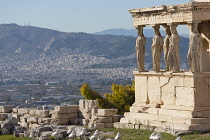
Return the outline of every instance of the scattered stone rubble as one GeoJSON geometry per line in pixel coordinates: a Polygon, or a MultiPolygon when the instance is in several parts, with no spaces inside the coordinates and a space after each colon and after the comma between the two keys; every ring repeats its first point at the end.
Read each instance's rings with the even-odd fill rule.
{"type": "Polygon", "coordinates": [[[59,133],[63,138],[67,137],[67,132],[68,128],[66,127],[73,125],[88,126],[92,130],[106,128],[113,128],[115,122],[119,122],[121,117],[120,115],[117,115],[118,109],[99,109],[97,100],[80,100],[79,105],[61,106],[55,106],[53,110],[42,110],[27,108],[17,108],[19,107],[14,108],[11,106],[0,106],[0,134],[12,134],[18,137],[38,137],[43,140],[49,138],[49,136],[52,136],[52,133],[59,133]]]}

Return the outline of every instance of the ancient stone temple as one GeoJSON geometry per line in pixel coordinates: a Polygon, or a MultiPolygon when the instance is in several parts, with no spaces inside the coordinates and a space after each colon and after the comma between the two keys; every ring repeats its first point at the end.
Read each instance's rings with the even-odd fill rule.
{"type": "Polygon", "coordinates": [[[138,71],[134,71],[135,81],[135,102],[130,109],[130,112],[125,112],[125,118],[121,118],[120,123],[115,123],[115,128],[125,128],[148,129],[159,131],[171,132],[175,130],[184,130],[201,131],[210,130],[210,0],[195,0],[185,4],[165,6],[165,5],[154,7],[129,10],[133,18],[134,26],[137,30],[139,36],[136,42],[137,53],[138,71]],[[190,35],[189,40],[189,50],[186,56],[190,69],[187,71],[180,71],[179,44],[180,37],[176,29],[180,25],[184,25],[188,26],[190,35]],[[154,30],[155,35],[152,40],[153,42],[151,47],[152,51],[152,55],[153,71],[146,71],[144,68],[144,59],[145,39],[142,30],[147,25],[151,26],[154,30]],[[164,53],[164,58],[167,67],[163,70],[160,69],[160,59],[161,53],[164,53]],[[166,36],[164,37],[159,33],[160,26],[163,26],[166,32],[166,36]]]}

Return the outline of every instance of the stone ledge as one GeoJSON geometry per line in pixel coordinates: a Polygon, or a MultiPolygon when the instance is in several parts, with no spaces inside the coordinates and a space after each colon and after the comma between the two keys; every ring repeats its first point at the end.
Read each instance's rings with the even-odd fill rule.
{"type": "Polygon", "coordinates": [[[56,119],[61,119],[59,118],[64,119],[71,119],[78,118],[78,113],[61,113],[63,114],[56,113],[52,113],[51,116],[51,118],[56,119]]]}
{"type": "Polygon", "coordinates": [[[58,111],[60,113],[77,113],[79,109],[79,106],[77,105],[73,105],[69,106],[56,106],[54,107],[54,111],[58,111]]]}
{"type": "MultiPolygon", "coordinates": [[[[164,129],[177,130],[182,130],[199,131],[206,131],[210,130],[210,123],[205,123],[207,124],[201,123],[203,124],[187,124],[180,122],[181,123],[176,122],[172,122],[156,120],[141,119],[131,118],[123,118],[120,120],[120,124],[124,125],[122,124],[137,125],[135,124],[151,127],[156,127],[164,129]]],[[[133,127],[132,129],[134,129],[133,127]]]]}
{"type": "Polygon", "coordinates": [[[97,117],[98,116],[104,117],[107,116],[112,116],[117,114],[118,110],[116,109],[98,109],[97,117]]]}
{"type": "Polygon", "coordinates": [[[146,120],[151,121],[153,121],[168,122],[175,123],[192,124],[210,124],[210,118],[192,118],[176,116],[165,115],[161,115],[145,113],[136,113],[126,112],[125,114],[125,118],[123,118],[119,121],[121,122],[124,121],[127,123],[134,123],[135,125],[136,121],[146,120]],[[127,118],[129,121],[126,122],[126,120],[127,118]]]}
{"type": "Polygon", "coordinates": [[[167,114],[166,117],[167,115],[170,116],[184,117],[191,118],[209,118],[210,116],[210,110],[200,110],[200,108],[196,109],[196,111],[191,110],[190,112],[191,107],[186,107],[185,111],[183,106],[183,108],[179,107],[179,109],[167,109],[163,107],[164,108],[152,108],[140,109],[143,107],[138,107],[139,111],[139,112],[134,111],[136,110],[136,109],[132,107],[131,108],[130,114],[131,113],[145,113],[159,115],[163,115],[167,114]],[[190,110],[187,110],[188,109],[190,110]]]}

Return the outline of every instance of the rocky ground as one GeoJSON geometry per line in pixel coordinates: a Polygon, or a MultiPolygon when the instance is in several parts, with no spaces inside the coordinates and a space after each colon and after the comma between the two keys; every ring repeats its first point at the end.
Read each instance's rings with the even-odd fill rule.
{"type": "MultiPolygon", "coordinates": [[[[24,138],[35,138],[41,140],[51,140],[50,137],[61,138],[61,139],[65,138],[69,139],[74,136],[82,136],[87,137],[91,136],[93,132],[97,129],[109,128],[113,128],[115,122],[119,122],[122,115],[117,115],[118,109],[98,109],[98,100],[80,100],[79,105],[73,105],[55,106],[53,110],[49,110],[26,108],[21,108],[17,107],[13,108],[12,106],[0,106],[0,134],[6,135],[10,135],[12,134],[17,137],[24,138]]],[[[98,136],[99,134],[97,130],[94,134],[94,136],[98,136]]]]}

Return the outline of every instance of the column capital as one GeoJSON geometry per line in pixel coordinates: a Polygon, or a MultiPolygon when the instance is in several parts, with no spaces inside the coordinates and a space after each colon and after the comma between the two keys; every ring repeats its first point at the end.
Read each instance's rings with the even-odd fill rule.
{"type": "Polygon", "coordinates": [[[156,24],[152,25],[149,26],[152,26],[153,29],[158,29],[159,31],[160,27],[160,24],[156,24]]]}
{"type": "Polygon", "coordinates": [[[146,26],[142,25],[144,26],[139,25],[137,26],[133,26],[136,28],[138,36],[144,37],[143,30],[143,28],[146,26]]]}
{"type": "Polygon", "coordinates": [[[165,28],[168,28],[170,26],[167,24],[163,24],[161,25],[165,28]]]}
{"type": "Polygon", "coordinates": [[[172,25],[176,27],[180,24],[177,23],[167,23],[167,25],[172,26],[172,25]]]}
{"type": "Polygon", "coordinates": [[[150,24],[150,26],[155,27],[156,26],[157,27],[161,25],[159,24],[150,24]]]}
{"type": "Polygon", "coordinates": [[[161,25],[165,28],[166,35],[171,35],[170,26],[166,24],[161,25]]]}
{"type": "Polygon", "coordinates": [[[190,31],[190,33],[198,33],[199,35],[198,28],[198,22],[194,22],[192,23],[188,23],[187,25],[190,31]]]}
{"type": "Polygon", "coordinates": [[[144,28],[146,25],[134,25],[134,28],[138,29],[140,27],[144,28]]]}

